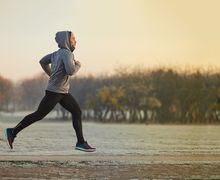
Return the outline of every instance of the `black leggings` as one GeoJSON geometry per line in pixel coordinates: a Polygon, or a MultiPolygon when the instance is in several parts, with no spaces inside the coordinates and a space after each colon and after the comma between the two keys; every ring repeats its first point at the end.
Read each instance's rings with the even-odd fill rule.
{"type": "Polygon", "coordinates": [[[57,93],[49,91],[46,91],[46,93],[44,97],[40,103],[38,108],[35,112],[28,115],[13,129],[13,135],[16,136],[20,131],[33,123],[42,119],[54,108],[57,103],[59,103],[67,110],[71,113],[72,117],[72,123],[75,130],[78,142],[80,143],[84,142],[83,134],[82,129],[81,110],[78,104],[70,93],[66,94],[57,93]]]}

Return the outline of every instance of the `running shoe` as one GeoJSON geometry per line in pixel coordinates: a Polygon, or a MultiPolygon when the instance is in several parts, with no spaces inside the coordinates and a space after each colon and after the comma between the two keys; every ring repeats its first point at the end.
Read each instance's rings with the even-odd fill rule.
{"type": "Polygon", "coordinates": [[[77,143],[75,147],[75,149],[82,151],[89,152],[93,152],[97,149],[92,147],[85,141],[84,143],[77,143]]]}
{"type": "Polygon", "coordinates": [[[12,148],[13,150],[13,144],[15,136],[13,134],[13,128],[6,128],[5,131],[5,135],[7,143],[11,150],[12,148]]]}

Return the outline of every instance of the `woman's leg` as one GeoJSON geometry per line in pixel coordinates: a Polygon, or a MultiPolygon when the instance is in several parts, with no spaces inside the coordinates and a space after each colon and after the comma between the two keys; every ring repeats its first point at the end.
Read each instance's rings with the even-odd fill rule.
{"type": "Polygon", "coordinates": [[[24,118],[17,126],[13,128],[13,133],[14,137],[22,130],[33,123],[42,119],[52,110],[55,106],[64,96],[63,94],[56,93],[48,91],[46,91],[46,93],[44,97],[40,103],[38,108],[35,112],[30,114],[25,117],[24,118]]]}
{"type": "Polygon", "coordinates": [[[75,130],[78,142],[79,143],[84,143],[85,141],[83,135],[82,126],[82,122],[81,115],[82,113],[80,108],[78,104],[71,94],[67,93],[60,102],[61,105],[67,110],[71,113],[72,117],[72,123],[75,130]]]}

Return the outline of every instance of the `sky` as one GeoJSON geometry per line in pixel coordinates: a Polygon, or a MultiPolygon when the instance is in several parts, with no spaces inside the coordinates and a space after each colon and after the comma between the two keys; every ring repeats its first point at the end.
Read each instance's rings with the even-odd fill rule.
{"type": "Polygon", "coordinates": [[[180,67],[194,67],[199,68],[220,67],[220,21],[219,0],[18,0],[0,0],[0,16],[1,30],[0,37],[1,41],[0,46],[0,75],[15,81],[36,76],[42,72],[39,61],[43,56],[58,49],[54,39],[56,31],[70,30],[74,32],[77,42],[77,46],[74,52],[75,58],[81,62],[82,67],[78,74],[79,76],[91,74],[95,75],[113,73],[116,68],[123,67],[140,67],[151,68],[163,66],[180,67]]]}

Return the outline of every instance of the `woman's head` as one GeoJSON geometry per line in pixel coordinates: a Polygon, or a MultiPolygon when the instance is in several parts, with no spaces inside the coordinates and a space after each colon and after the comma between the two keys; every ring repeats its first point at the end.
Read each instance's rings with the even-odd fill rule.
{"type": "Polygon", "coordinates": [[[60,31],[56,33],[56,35],[55,39],[57,43],[59,48],[63,48],[68,49],[73,52],[76,46],[76,40],[74,34],[70,31],[60,31]]]}

